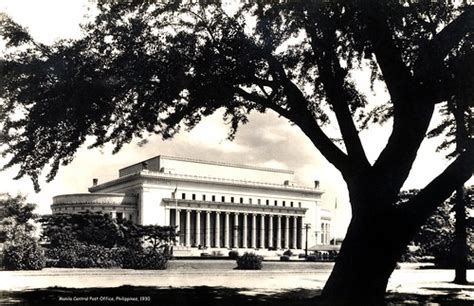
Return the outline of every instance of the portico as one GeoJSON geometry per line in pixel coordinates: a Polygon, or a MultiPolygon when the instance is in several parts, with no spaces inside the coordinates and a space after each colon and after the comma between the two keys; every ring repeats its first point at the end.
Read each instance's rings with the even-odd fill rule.
{"type": "Polygon", "coordinates": [[[306,208],[277,208],[254,205],[247,205],[243,210],[242,205],[234,205],[227,203],[185,200],[163,199],[169,211],[170,225],[177,226],[178,234],[178,245],[193,247],[204,246],[208,248],[219,248],[223,246],[227,248],[285,248],[302,249],[303,234],[302,223],[306,208]]]}

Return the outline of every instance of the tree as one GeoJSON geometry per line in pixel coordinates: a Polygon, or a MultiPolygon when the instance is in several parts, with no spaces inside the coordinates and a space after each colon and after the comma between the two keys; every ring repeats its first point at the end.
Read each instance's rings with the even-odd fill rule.
{"type": "Polygon", "coordinates": [[[37,205],[26,202],[26,197],[19,195],[13,197],[8,194],[0,200],[0,207],[3,207],[4,213],[4,217],[0,222],[0,242],[5,243],[3,250],[3,264],[6,270],[41,270],[45,265],[45,259],[44,252],[34,235],[35,226],[32,222],[37,216],[33,211],[37,205]]]}
{"type": "MultiPolygon", "coordinates": [[[[455,217],[456,207],[458,196],[456,193],[438,207],[432,216],[430,216],[413,239],[413,243],[420,248],[414,253],[420,256],[433,256],[435,265],[441,268],[451,268],[456,267],[457,263],[456,252],[456,225],[457,221],[455,217]]],[[[474,203],[473,199],[474,193],[474,187],[472,186],[466,189],[464,202],[469,204],[465,207],[466,211],[474,209],[474,203]]],[[[466,248],[466,266],[470,266],[474,265],[474,246],[471,245],[466,248]]],[[[473,235],[474,225],[472,219],[468,219],[465,231],[467,235],[468,239],[472,239],[473,235]]],[[[405,191],[401,193],[402,202],[407,200],[417,194],[418,190],[405,191]]]]}
{"type": "Polygon", "coordinates": [[[42,239],[48,242],[51,248],[60,247],[79,243],[102,246],[108,248],[125,245],[129,246],[133,244],[139,244],[140,237],[135,237],[131,236],[132,228],[137,227],[127,222],[121,222],[112,218],[107,214],[92,212],[85,212],[76,214],[55,214],[42,216],[40,220],[42,224],[42,239]]]}
{"type": "Polygon", "coordinates": [[[381,303],[390,276],[406,246],[433,211],[473,174],[474,162],[472,138],[450,165],[414,197],[402,205],[396,205],[399,192],[408,176],[436,106],[463,92],[470,97],[468,106],[472,108],[472,92],[462,85],[461,91],[455,88],[466,83],[472,88],[472,74],[464,83],[460,67],[471,67],[470,56],[458,56],[462,48],[463,54],[472,55],[472,30],[474,26],[474,8],[466,4],[455,6],[447,1],[436,3],[429,1],[292,1],[268,4],[263,2],[241,4],[234,13],[217,3],[203,5],[176,1],[162,4],[134,1],[128,3],[98,2],[99,15],[84,27],[84,37],[77,40],[63,40],[49,47],[35,41],[24,28],[5,16],[2,23],[2,34],[10,51],[2,59],[2,90],[0,97],[5,101],[0,111],[6,148],[4,154],[12,157],[5,167],[20,165],[19,177],[30,176],[39,190],[38,177],[45,166],[51,167],[47,179],[52,180],[60,165],[67,165],[88,136],[94,136],[94,148],[109,142],[116,144],[114,153],[135,137],[157,134],[169,139],[184,127],[192,128],[203,118],[221,108],[225,109],[224,118],[230,125],[229,138],[233,138],[239,125],[247,123],[248,112],[274,111],[300,128],[316,147],[341,173],[347,184],[352,211],[352,218],[334,268],[322,292],[323,299],[366,303],[381,303]],[[359,136],[359,130],[371,122],[392,121],[392,131],[387,144],[374,162],[368,160],[359,136]],[[357,87],[350,73],[359,67],[367,67],[372,73],[372,83],[384,82],[391,100],[371,105],[357,87]],[[333,120],[339,128],[342,143],[338,144],[325,133],[323,127],[333,120]],[[460,62],[458,66],[447,64],[453,59],[460,62]]]}
{"type": "MultiPolygon", "coordinates": [[[[474,119],[472,105],[472,86],[468,86],[473,83],[474,65],[470,65],[464,66],[464,63],[473,63],[474,59],[472,52],[472,43],[465,45],[458,50],[457,56],[447,61],[448,70],[455,71],[459,76],[458,81],[454,89],[455,94],[450,97],[442,110],[442,114],[444,118],[443,122],[430,132],[428,136],[433,137],[445,132],[447,136],[438,148],[438,150],[448,149],[455,145],[455,149],[448,153],[447,157],[450,158],[464,152],[469,149],[469,143],[473,138],[473,131],[474,119]]],[[[460,185],[456,190],[456,201],[454,206],[455,214],[455,229],[454,258],[456,258],[455,273],[455,277],[454,282],[460,284],[467,284],[468,253],[467,236],[468,225],[466,213],[466,206],[472,204],[464,201],[470,197],[465,195],[465,191],[464,186],[460,185]]]]}
{"type": "Polygon", "coordinates": [[[10,241],[19,239],[27,235],[32,236],[35,228],[34,224],[31,222],[38,216],[33,212],[37,205],[26,202],[26,197],[20,194],[14,197],[8,194],[4,198],[0,200],[0,207],[2,207],[4,212],[4,218],[0,220],[0,242],[10,241]]]}

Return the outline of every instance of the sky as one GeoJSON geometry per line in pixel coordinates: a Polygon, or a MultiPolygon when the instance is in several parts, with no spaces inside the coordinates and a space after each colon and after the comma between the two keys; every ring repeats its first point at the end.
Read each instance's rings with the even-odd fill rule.
{"type": "MultiPolygon", "coordinates": [[[[350,219],[350,210],[349,199],[345,183],[338,171],[322,157],[309,140],[298,128],[276,114],[271,112],[263,114],[251,114],[247,125],[240,128],[234,141],[230,142],[226,139],[228,128],[223,122],[221,112],[206,118],[190,132],[182,132],[171,140],[163,141],[157,136],[148,137],[146,145],[138,146],[139,139],[123,147],[119,153],[112,155],[112,146],[106,146],[101,149],[87,149],[85,145],[78,151],[73,162],[67,166],[60,169],[54,181],[47,183],[41,182],[42,191],[36,194],[29,179],[13,180],[19,168],[12,168],[0,173],[0,192],[7,192],[13,194],[21,193],[27,195],[29,201],[38,204],[38,213],[49,213],[53,195],[85,192],[92,184],[92,178],[98,178],[100,183],[116,178],[120,168],[160,154],[286,169],[294,170],[296,182],[301,185],[312,186],[314,180],[319,180],[324,191],[322,203],[324,207],[333,210],[333,229],[337,237],[343,237],[350,219]],[[334,208],[337,201],[337,209],[334,208]]],[[[36,40],[49,44],[58,39],[69,38],[77,38],[81,36],[80,23],[84,21],[84,16],[94,14],[88,8],[91,2],[78,0],[0,0],[0,12],[5,12],[21,25],[27,27],[36,40]]],[[[404,188],[422,188],[441,172],[449,163],[444,157],[443,153],[436,153],[435,149],[441,139],[424,141],[404,188]]],[[[374,161],[387,142],[390,131],[390,123],[361,132],[361,138],[369,160],[374,161]]],[[[387,99],[387,93],[381,84],[377,84],[374,94],[369,91],[369,75],[362,70],[353,75],[358,87],[368,95],[369,101],[378,101],[387,99]]],[[[0,158],[0,165],[6,164],[6,160],[0,158]]],[[[5,47],[0,44],[0,52],[5,47]]],[[[437,122],[434,117],[432,125],[437,122]]]]}

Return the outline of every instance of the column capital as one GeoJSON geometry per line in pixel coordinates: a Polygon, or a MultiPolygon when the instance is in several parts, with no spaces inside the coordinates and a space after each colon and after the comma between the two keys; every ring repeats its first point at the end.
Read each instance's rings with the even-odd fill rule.
{"type": "Polygon", "coordinates": [[[238,212],[234,212],[234,213],[237,217],[240,213],[238,212]]]}
{"type": "Polygon", "coordinates": [[[230,212],[226,211],[225,212],[226,215],[230,215],[230,212]]]}
{"type": "Polygon", "coordinates": [[[219,215],[221,214],[221,211],[216,211],[216,214],[219,215]]]}
{"type": "Polygon", "coordinates": [[[205,210],[206,214],[210,215],[211,213],[211,211],[206,211],[205,210]]]}
{"type": "Polygon", "coordinates": [[[248,213],[243,213],[244,216],[248,216],[250,214],[248,213]]]}
{"type": "Polygon", "coordinates": [[[282,215],[277,215],[278,218],[281,219],[282,215]]]}
{"type": "Polygon", "coordinates": [[[181,212],[181,209],[179,208],[175,210],[178,212],[181,212]]]}

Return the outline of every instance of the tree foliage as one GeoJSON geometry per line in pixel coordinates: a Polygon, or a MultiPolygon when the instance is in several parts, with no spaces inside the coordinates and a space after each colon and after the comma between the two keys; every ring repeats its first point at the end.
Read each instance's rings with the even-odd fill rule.
{"type": "Polygon", "coordinates": [[[96,245],[108,248],[125,246],[132,249],[141,248],[143,243],[148,243],[154,249],[163,248],[164,246],[174,242],[176,236],[175,227],[148,225],[146,226],[135,224],[129,220],[123,220],[113,219],[107,214],[92,212],[82,212],[77,214],[56,214],[43,216],[40,220],[43,229],[42,234],[42,239],[49,244],[51,248],[72,245],[79,243],[90,245],[96,245]]]}
{"type": "MultiPolygon", "coordinates": [[[[5,102],[0,112],[7,146],[3,153],[12,157],[6,167],[17,164],[22,167],[17,177],[30,176],[38,189],[38,175],[46,165],[52,166],[47,180],[53,179],[60,164],[68,164],[89,135],[95,137],[94,147],[113,141],[117,150],[134,137],[142,137],[148,133],[159,133],[165,138],[171,137],[183,127],[192,128],[204,117],[223,107],[233,136],[239,124],[246,123],[248,112],[273,110],[299,126],[329,160],[341,170],[354,165],[346,159],[348,155],[364,166],[367,162],[351,115],[363,122],[394,118],[394,123],[402,122],[411,123],[405,112],[421,112],[421,105],[441,103],[460,91],[454,89],[466,75],[462,70],[470,64],[472,36],[467,35],[472,24],[472,7],[426,1],[409,2],[391,1],[382,4],[369,1],[295,2],[268,5],[264,3],[242,5],[233,15],[218,4],[203,5],[172,2],[166,4],[141,2],[119,3],[98,2],[99,15],[84,27],[84,38],[76,40],[62,40],[49,47],[34,40],[25,29],[6,16],[2,17],[2,34],[10,50],[2,60],[2,98],[5,102]],[[383,79],[392,98],[388,103],[369,110],[365,96],[356,87],[349,73],[362,65],[370,67],[373,81],[383,79]],[[332,143],[320,128],[335,116],[344,142],[345,152],[332,143]],[[415,93],[429,102],[409,103],[408,97],[415,93]]],[[[403,133],[399,136],[394,133],[390,145],[402,141],[396,137],[410,138],[410,134],[403,133]]],[[[378,160],[383,163],[385,159],[383,153],[378,160]]]]}
{"type": "Polygon", "coordinates": [[[77,214],[56,214],[43,216],[40,220],[43,229],[42,234],[42,239],[49,243],[50,247],[64,246],[76,243],[82,243],[107,247],[109,248],[126,243],[133,243],[133,239],[125,234],[127,226],[134,226],[130,224],[120,225],[116,220],[112,219],[109,215],[101,213],[86,212],[77,214]]]}
{"type": "MultiPolygon", "coordinates": [[[[446,201],[442,205],[438,207],[432,216],[427,219],[427,220],[413,239],[414,244],[420,248],[415,253],[420,256],[433,256],[437,265],[444,268],[449,267],[453,267],[455,258],[454,253],[454,246],[455,220],[454,216],[455,194],[446,201]]],[[[474,209],[474,189],[472,185],[465,191],[466,214],[471,216],[474,209]]],[[[474,238],[474,217],[468,217],[467,230],[468,240],[472,241],[474,238]]],[[[474,265],[474,247],[471,242],[468,246],[469,261],[471,266],[474,265]]],[[[418,192],[415,190],[411,190],[403,193],[402,198],[408,198],[413,196],[418,192]]]]}
{"type": "Polygon", "coordinates": [[[33,235],[32,231],[36,228],[32,221],[38,217],[34,210],[37,206],[31,203],[27,203],[25,196],[19,194],[13,198],[10,194],[6,194],[0,201],[0,206],[3,211],[3,219],[0,220],[0,237],[1,241],[15,240],[18,237],[22,237],[25,235],[33,235]]]}
{"type": "Polygon", "coordinates": [[[6,270],[41,270],[45,265],[45,258],[44,251],[34,236],[35,224],[32,222],[38,217],[34,212],[36,205],[31,203],[26,203],[26,197],[22,195],[18,195],[13,197],[9,194],[5,194],[0,201],[0,207],[2,208],[4,216],[0,221],[0,242],[5,243],[2,254],[3,258],[2,262],[6,270]]]}

